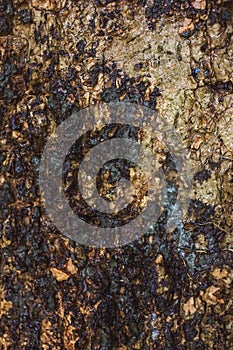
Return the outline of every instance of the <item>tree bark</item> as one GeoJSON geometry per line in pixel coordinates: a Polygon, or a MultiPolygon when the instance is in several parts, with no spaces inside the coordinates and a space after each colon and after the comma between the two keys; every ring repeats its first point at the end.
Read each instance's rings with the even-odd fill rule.
{"type": "Polygon", "coordinates": [[[1,161],[0,193],[1,203],[1,349],[149,349],[230,349],[232,339],[230,310],[232,271],[232,164],[233,98],[232,63],[233,5],[231,1],[217,0],[172,1],[161,0],[114,1],[110,0],[76,1],[71,0],[31,1],[0,1],[0,65],[1,161]],[[193,185],[189,195],[189,209],[169,234],[162,219],[155,225],[152,232],[125,246],[113,249],[84,246],[62,235],[50,221],[41,202],[38,181],[38,169],[43,149],[49,136],[58,125],[73,113],[90,106],[114,101],[129,102],[150,108],[181,136],[193,167],[193,185]]]}

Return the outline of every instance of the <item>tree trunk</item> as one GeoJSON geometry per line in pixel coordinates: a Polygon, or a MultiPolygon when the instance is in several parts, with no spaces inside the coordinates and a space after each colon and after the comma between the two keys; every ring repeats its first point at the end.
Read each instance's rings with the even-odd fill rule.
{"type": "MultiPolygon", "coordinates": [[[[1,76],[0,81],[1,145],[1,250],[1,349],[143,349],[231,349],[230,311],[232,271],[232,163],[233,97],[232,66],[233,2],[221,0],[160,0],[115,1],[109,0],[84,1],[62,0],[7,1],[0,3],[0,43],[1,76]],[[62,234],[49,219],[41,200],[38,179],[39,163],[48,138],[55,128],[72,115],[89,106],[118,101],[148,108],[178,136],[193,170],[187,174],[192,180],[192,186],[182,189],[180,184],[181,196],[189,199],[186,211],[167,230],[167,219],[163,215],[145,235],[125,245],[113,248],[86,246],[62,234]]],[[[168,153],[162,151],[163,170],[168,172],[168,153]]],[[[67,173],[72,171],[72,160],[67,167],[67,173]]],[[[179,172],[176,168],[172,176],[179,177],[179,172]]],[[[169,173],[166,183],[172,183],[169,173]]]]}

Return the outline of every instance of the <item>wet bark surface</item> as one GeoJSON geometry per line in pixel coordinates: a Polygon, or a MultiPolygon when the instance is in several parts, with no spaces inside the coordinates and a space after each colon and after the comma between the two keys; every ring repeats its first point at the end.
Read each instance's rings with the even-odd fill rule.
{"type": "Polygon", "coordinates": [[[38,1],[0,0],[0,77],[1,165],[0,190],[1,212],[1,304],[0,308],[1,324],[0,336],[2,349],[143,349],[230,349],[232,342],[231,316],[232,280],[232,189],[233,43],[233,5],[231,1],[144,0],[135,2],[103,0],[89,2],[65,0],[38,1]],[[172,127],[179,131],[186,143],[195,171],[188,214],[169,235],[161,218],[152,231],[134,242],[123,247],[108,249],[83,246],[61,235],[46,215],[41,202],[38,181],[39,161],[48,137],[56,127],[73,113],[94,104],[113,101],[132,102],[151,108],[166,118],[172,127]]]}

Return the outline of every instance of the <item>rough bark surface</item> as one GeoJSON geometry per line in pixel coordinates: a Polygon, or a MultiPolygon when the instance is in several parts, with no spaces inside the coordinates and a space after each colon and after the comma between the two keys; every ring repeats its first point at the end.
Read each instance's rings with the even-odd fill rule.
{"type": "Polygon", "coordinates": [[[1,212],[1,262],[0,339],[1,349],[13,350],[18,349],[130,349],[232,349],[232,288],[232,168],[233,94],[233,2],[223,0],[155,0],[121,1],[104,0],[88,1],[56,0],[0,0],[0,79],[1,165],[0,190],[1,212]],[[165,117],[180,133],[185,141],[195,168],[194,181],[188,215],[172,234],[167,235],[162,222],[157,225],[154,232],[127,246],[117,249],[99,249],[82,246],[61,235],[51,223],[43,211],[38,185],[38,166],[46,140],[55,127],[74,112],[93,104],[118,100],[132,102],[150,107],[165,117]]]}

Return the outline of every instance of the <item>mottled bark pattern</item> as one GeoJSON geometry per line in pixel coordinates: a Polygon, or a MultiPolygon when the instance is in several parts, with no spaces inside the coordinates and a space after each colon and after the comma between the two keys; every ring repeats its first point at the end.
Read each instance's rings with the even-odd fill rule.
{"type": "Polygon", "coordinates": [[[130,1],[94,0],[90,1],[58,0],[0,0],[0,78],[1,166],[0,185],[1,217],[1,264],[0,337],[1,349],[58,349],[79,350],[136,349],[146,350],[161,349],[230,349],[232,345],[231,315],[232,251],[232,162],[233,100],[233,2],[223,0],[140,0],[130,1]],[[74,112],[93,104],[115,100],[135,102],[154,109],[179,131],[185,141],[195,168],[194,183],[188,215],[172,234],[167,234],[162,219],[153,232],[136,242],[116,250],[88,248],[61,236],[43,211],[38,186],[38,166],[46,140],[56,126],[74,112]]]}

